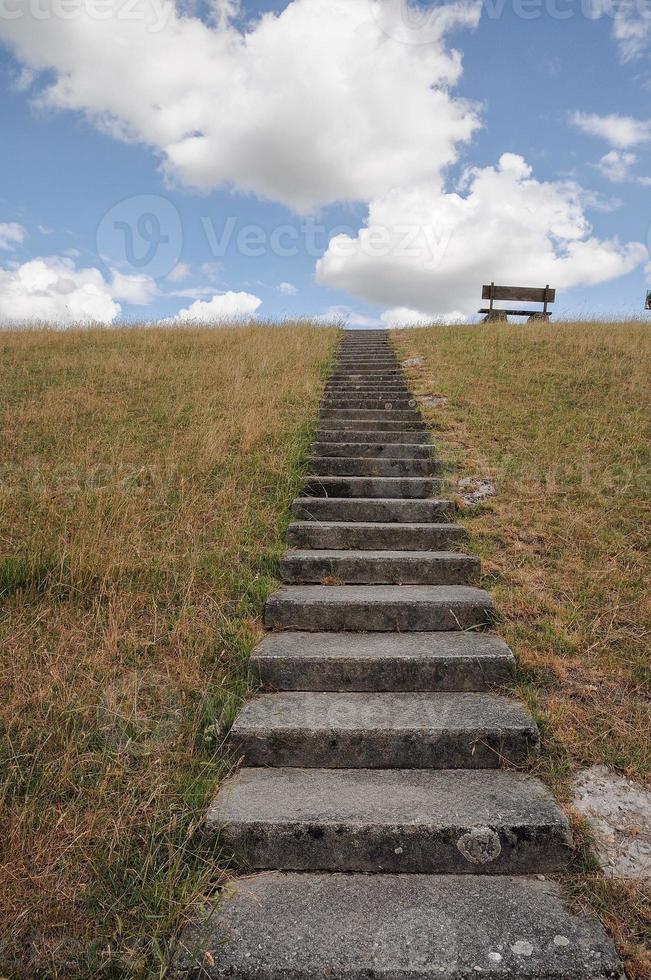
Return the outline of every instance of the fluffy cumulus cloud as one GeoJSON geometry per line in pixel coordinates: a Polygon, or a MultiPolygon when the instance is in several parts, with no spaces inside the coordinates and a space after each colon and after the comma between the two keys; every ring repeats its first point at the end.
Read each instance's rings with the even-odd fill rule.
{"type": "Polygon", "coordinates": [[[590,135],[603,139],[617,149],[624,150],[651,141],[651,120],[639,120],[633,117],[614,114],[602,116],[595,114],[576,112],[570,116],[570,120],[578,129],[590,135]]]}
{"type": "Polygon", "coordinates": [[[14,264],[0,270],[0,324],[17,325],[38,322],[55,323],[63,326],[75,324],[102,323],[111,323],[120,312],[121,308],[114,298],[111,285],[96,268],[77,268],[71,258],[55,257],[37,258],[22,264],[14,264]]]}
{"type": "Polygon", "coordinates": [[[651,186],[651,178],[633,173],[639,159],[636,154],[630,152],[613,150],[603,156],[595,165],[601,174],[613,183],[621,183],[626,182],[635,183],[645,186],[651,186]]]}
{"type": "Polygon", "coordinates": [[[12,7],[24,15],[0,20],[0,37],[10,44],[20,60],[43,85],[37,97],[42,106],[81,111],[113,136],[146,142],[161,154],[167,171],[189,186],[205,188],[228,184],[304,211],[335,200],[369,200],[399,183],[414,183],[456,159],[458,144],[469,139],[479,124],[473,108],[448,92],[461,73],[460,55],[445,46],[445,33],[453,27],[476,25],[482,8],[475,0],[457,0],[430,13],[426,45],[398,43],[390,37],[392,23],[401,13],[393,0],[293,0],[279,13],[268,13],[239,30],[231,18],[236,5],[221,1],[211,25],[184,13],[170,0],[133,0],[125,16],[123,0],[102,2],[102,16],[93,16],[94,4],[77,8],[75,17],[29,17],[29,0],[17,0],[12,7]]]}
{"type": "Polygon", "coordinates": [[[4,223],[0,222],[0,249],[5,250],[12,250],[18,245],[22,244],[26,237],[26,229],[19,224],[14,222],[4,223]]]}
{"type": "MultiPolygon", "coordinates": [[[[382,323],[415,322],[434,317],[458,319],[474,310],[480,280],[500,279],[567,286],[600,282],[627,272],[646,257],[644,246],[595,238],[584,213],[588,199],[575,185],[535,181],[523,158],[507,153],[496,167],[469,170],[463,188],[446,187],[447,170],[479,127],[478,109],[452,92],[461,75],[461,57],[447,42],[450,29],[477,26],[481,11],[481,0],[462,0],[410,10],[402,0],[290,0],[280,12],[269,12],[245,23],[236,0],[212,0],[210,21],[192,15],[190,6],[168,0],[90,0],[74,8],[73,16],[41,16],[50,0],[41,0],[38,19],[29,15],[30,0],[15,0],[12,17],[0,19],[0,34],[21,61],[25,86],[40,106],[81,112],[113,137],[143,142],[159,154],[167,176],[193,188],[233,187],[305,212],[335,201],[368,202],[368,220],[356,237],[335,236],[317,267],[318,280],[387,308],[382,323]]],[[[650,124],[625,117],[576,114],[573,120],[583,130],[608,139],[613,149],[623,153],[651,138],[650,124]]],[[[215,320],[254,313],[261,301],[247,293],[227,293],[201,299],[195,290],[195,302],[179,314],[179,320],[215,320]]],[[[136,303],[156,294],[151,281],[115,277],[107,283],[98,271],[81,270],[105,299],[107,315],[121,297],[136,303]]],[[[170,278],[180,280],[186,270],[180,265],[170,278]]]]}
{"type": "Polygon", "coordinates": [[[613,150],[603,156],[596,165],[597,169],[602,173],[602,175],[612,182],[623,182],[630,179],[632,168],[637,164],[637,156],[629,152],[613,150]]]}
{"type": "Polygon", "coordinates": [[[214,295],[210,301],[197,300],[188,307],[182,310],[173,318],[174,322],[189,323],[218,323],[224,321],[253,316],[263,301],[258,297],[249,293],[230,291],[222,294],[214,295]]]}
{"type": "Polygon", "coordinates": [[[596,15],[612,16],[613,23],[612,34],[618,46],[621,60],[625,63],[633,61],[643,55],[651,45],[651,8],[645,0],[593,0],[593,10],[596,15]]]}
{"type": "Polygon", "coordinates": [[[316,271],[320,282],[361,296],[366,301],[390,307],[391,319],[396,320],[395,307],[403,307],[406,322],[425,317],[455,321],[476,310],[481,283],[497,280],[535,285],[549,283],[560,288],[598,283],[629,272],[647,258],[644,244],[595,239],[585,214],[582,191],[573,183],[538,182],[522,157],[505,153],[497,166],[469,170],[459,191],[447,194],[436,181],[393,191],[371,203],[367,223],[355,238],[344,235],[333,238],[316,271]]]}

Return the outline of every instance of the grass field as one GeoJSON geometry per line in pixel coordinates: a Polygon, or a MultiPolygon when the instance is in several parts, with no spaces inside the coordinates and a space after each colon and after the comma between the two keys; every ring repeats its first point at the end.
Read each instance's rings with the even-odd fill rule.
{"type": "Polygon", "coordinates": [[[226,766],[221,739],[246,689],[246,658],[259,633],[259,616],[265,596],[273,589],[288,506],[295,492],[336,330],[297,326],[201,330],[153,329],[0,333],[2,429],[0,588],[1,597],[0,838],[0,977],[152,978],[163,974],[169,941],[207,882],[216,856],[204,851],[195,829],[226,766]]]}
{"type": "MultiPolygon", "coordinates": [[[[426,410],[446,454],[457,463],[462,477],[485,477],[495,483],[498,495],[465,516],[504,621],[500,627],[519,659],[519,690],[535,711],[546,741],[540,770],[566,802],[570,799],[570,775],[578,768],[600,762],[646,784],[651,780],[651,608],[649,604],[649,551],[651,411],[651,330],[642,324],[567,324],[510,325],[420,329],[394,333],[394,340],[405,355],[423,357],[424,363],[410,369],[417,392],[445,396],[449,404],[426,410]]],[[[574,894],[579,903],[596,908],[618,938],[632,978],[651,977],[651,905],[648,890],[604,881],[585,856],[575,867],[574,894]]],[[[585,829],[575,824],[580,838],[585,829]]]]}
{"type": "MultiPolygon", "coordinates": [[[[290,501],[295,493],[336,331],[299,326],[284,328],[1,333],[4,455],[0,472],[1,538],[0,797],[0,978],[153,978],[163,976],[171,939],[220,862],[195,833],[208,801],[229,765],[221,742],[246,688],[246,659],[259,634],[259,614],[274,579],[290,501]]],[[[418,392],[446,395],[449,405],[426,410],[445,452],[466,476],[488,476],[499,494],[466,517],[503,618],[500,628],[519,657],[519,689],[537,714],[546,740],[540,771],[567,803],[574,769],[602,762],[642,782],[650,781],[648,548],[650,339],[642,325],[566,325],[453,327],[394,333],[400,349],[425,361],[411,369],[418,392]]],[[[576,902],[596,909],[618,938],[632,978],[650,977],[648,895],[643,889],[603,880],[583,851],[570,881],[576,902]]]]}

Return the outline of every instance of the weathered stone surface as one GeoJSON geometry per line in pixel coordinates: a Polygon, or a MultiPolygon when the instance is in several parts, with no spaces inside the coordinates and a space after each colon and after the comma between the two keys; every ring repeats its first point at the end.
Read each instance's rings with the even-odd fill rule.
{"type": "Polygon", "coordinates": [[[327,394],[333,394],[348,397],[360,398],[369,397],[381,397],[385,392],[401,397],[414,398],[409,388],[400,381],[371,382],[364,384],[350,384],[346,382],[337,382],[327,385],[323,391],[327,394]]]}
{"type": "Polygon", "coordinates": [[[268,598],[265,609],[265,625],[270,629],[280,628],[313,631],[340,630],[358,632],[465,630],[489,624],[494,616],[494,603],[489,594],[483,590],[469,586],[343,586],[333,587],[313,585],[309,586],[285,586],[268,598]]]}
{"type": "Polygon", "coordinates": [[[394,421],[406,420],[407,421],[417,421],[421,420],[421,415],[416,409],[399,409],[391,410],[381,409],[377,410],[371,409],[334,409],[322,408],[319,417],[322,419],[337,418],[379,421],[383,419],[394,421]]]}
{"type": "Polygon", "coordinates": [[[320,430],[340,431],[347,430],[382,431],[389,432],[428,431],[423,421],[416,420],[408,422],[400,420],[364,420],[362,425],[359,419],[321,419],[320,430]]]}
{"type": "Polygon", "coordinates": [[[489,693],[365,693],[282,692],[262,695],[244,705],[231,730],[230,740],[234,753],[250,766],[281,766],[336,768],[497,769],[501,762],[523,763],[538,744],[538,731],[530,714],[520,701],[489,693]]]}
{"type": "Polygon", "coordinates": [[[588,822],[594,836],[596,854],[606,874],[618,877],[651,880],[651,792],[641,785],[601,766],[594,766],[577,774],[574,785],[573,805],[588,822]]]}
{"type": "Polygon", "coordinates": [[[348,430],[344,433],[321,428],[317,431],[316,438],[318,442],[339,442],[344,438],[347,443],[376,443],[385,441],[397,444],[427,444],[431,441],[429,431],[411,431],[407,432],[378,430],[348,430]]]}
{"type": "Polygon", "coordinates": [[[354,380],[359,379],[372,379],[398,378],[405,381],[403,373],[399,367],[370,364],[368,365],[354,365],[336,366],[335,370],[331,376],[331,380],[346,379],[354,380]]]}
{"type": "Polygon", "coordinates": [[[489,634],[468,632],[402,633],[371,634],[363,633],[309,633],[288,631],[268,634],[252,653],[251,670],[256,681],[273,690],[355,691],[484,691],[495,685],[504,685],[512,679],[515,658],[507,645],[501,638],[489,634]]]}
{"type": "Polygon", "coordinates": [[[349,395],[325,394],[320,404],[320,408],[357,409],[373,409],[377,410],[406,409],[415,409],[416,403],[414,399],[404,395],[394,395],[389,392],[376,395],[361,396],[349,395]]]}
{"type": "Polygon", "coordinates": [[[365,358],[355,358],[343,359],[337,362],[336,367],[336,372],[343,372],[347,371],[356,372],[394,370],[398,370],[399,366],[393,358],[387,357],[378,358],[371,359],[365,358]]]}
{"type": "Polygon", "coordinates": [[[348,521],[377,522],[424,523],[444,521],[453,517],[457,511],[453,501],[443,499],[437,500],[391,499],[375,498],[338,498],[301,497],[295,499],[292,505],[292,514],[303,520],[350,522],[348,521]]]}
{"type": "Polygon", "coordinates": [[[359,379],[352,381],[345,379],[340,379],[328,380],[324,389],[363,390],[372,389],[384,385],[388,385],[392,387],[399,387],[406,392],[411,393],[411,388],[403,378],[397,377],[381,380],[373,380],[359,379]]]}
{"type": "Polygon", "coordinates": [[[442,465],[439,461],[431,459],[382,459],[343,457],[312,457],[308,462],[308,469],[311,474],[322,476],[335,476],[339,475],[407,477],[435,475],[441,471],[442,465]]]}
{"type": "Polygon", "coordinates": [[[466,505],[470,506],[482,504],[486,500],[496,495],[497,491],[495,484],[488,480],[467,477],[459,480],[457,485],[462,499],[466,505]]]}
{"type": "Polygon", "coordinates": [[[311,475],[304,479],[302,492],[304,496],[340,498],[378,498],[401,499],[422,499],[431,498],[441,490],[441,480],[434,477],[383,477],[361,476],[321,476],[311,475]]]}
{"type": "Polygon", "coordinates": [[[480,577],[480,561],[475,556],[456,552],[438,551],[337,550],[306,550],[287,552],[281,562],[281,578],[288,583],[320,583],[330,578],[346,584],[440,585],[476,584],[480,577]]]}
{"type": "Polygon", "coordinates": [[[175,969],[176,980],[382,980],[469,980],[477,976],[494,980],[624,980],[624,974],[612,944],[599,924],[568,913],[557,884],[528,878],[420,875],[304,874],[271,872],[248,877],[227,885],[215,914],[207,913],[195,929],[184,936],[175,969]]]}
{"type": "Polygon", "coordinates": [[[243,868],[315,871],[320,870],[378,872],[501,874],[555,872],[566,866],[572,846],[568,822],[541,781],[513,772],[397,770],[243,769],[224,784],[208,813],[207,829],[220,832],[220,842],[243,868]]]}
{"type": "Polygon", "coordinates": [[[287,540],[290,545],[297,548],[328,549],[349,549],[415,551],[420,548],[432,551],[446,551],[468,538],[466,529],[460,525],[449,523],[430,523],[330,522],[303,521],[291,524],[288,529],[287,540]]]}
{"type": "Polygon", "coordinates": [[[365,458],[431,458],[434,453],[434,447],[426,443],[397,443],[390,441],[384,441],[360,443],[353,443],[346,440],[346,436],[342,433],[340,442],[322,442],[316,441],[312,446],[312,452],[317,455],[328,456],[339,456],[365,458]]]}

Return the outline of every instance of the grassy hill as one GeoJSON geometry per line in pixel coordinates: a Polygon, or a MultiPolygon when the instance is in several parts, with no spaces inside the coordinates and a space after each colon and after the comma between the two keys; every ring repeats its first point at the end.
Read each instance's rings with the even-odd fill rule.
{"type": "MultiPolygon", "coordinates": [[[[163,974],[169,940],[202,891],[219,857],[206,851],[196,830],[216,785],[229,766],[222,740],[246,688],[246,659],[259,634],[259,611],[275,580],[289,503],[296,492],[336,331],[298,325],[284,328],[1,333],[0,399],[5,450],[1,466],[0,637],[4,654],[0,671],[1,844],[0,977],[152,978],[163,974]]],[[[519,690],[534,709],[546,739],[541,773],[567,802],[572,770],[601,761],[645,783],[650,775],[648,550],[650,334],[642,324],[439,327],[393,334],[405,356],[423,358],[409,369],[419,393],[444,396],[448,403],[425,408],[442,448],[465,477],[486,477],[498,494],[465,514],[504,620],[500,627],[519,657],[519,690]]],[[[582,853],[570,882],[577,902],[594,907],[615,932],[633,978],[651,976],[644,931],[649,929],[649,901],[644,889],[606,882],[582,853]]]]}
{"type": "MultiPolygon", "coordinates": [[[[520,693],[533,708],[545,739],[542,772],[567,804],[570,796],[569,776],[580,767],[603,763],[643,783],[651,783],[651,627],[649,537],[651,474],[651,330],[641,323],[603,324],[562,323],[418,329],[393,334],[404,356],[423,360],[410,368],[416,392],[445,397],[449,403],[425,409],[444,452],[458,464],[460,478],[482,477],[494,483],[498,494],[465,515],[504,622],[499,627],[519,658],[520,693]]],[[[651,896],[644,889],[606,883],[585,860],[576,867],[575,893],[581,903],[595,906],[620,941],[632,977],[651,977],[651,896]]],[[[579,837],[584,829],[575,821],[579,837]]]]}
{"type": "Polygon", "coordinates": [[[246,658],[259,633],[258,614],[274,582],[288,505],[295,494],[335,330],[299,326],[209,330],[157,329],[0,333],[2,429],[0,588],[0,690],[1,850],[0,975],[27,977],[135,977],[160,975],[169,938],[205,884],[212,858],[191,835],[225,766],[221,736],[246,688],[246,658]]]}

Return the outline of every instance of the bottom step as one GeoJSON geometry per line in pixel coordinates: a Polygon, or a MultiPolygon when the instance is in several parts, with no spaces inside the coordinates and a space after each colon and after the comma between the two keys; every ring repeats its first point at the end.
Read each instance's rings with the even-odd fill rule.
{"type": "Polygon", "coordinates": [[[624,980],[625,975],[613,946],[599,922],[568,913],[556,883],[525,878],[420,875],[306,874],[270,872],[232,882],[224,889],[221,907],[183,934],[172,975],[177,980],[317,980],[467,980],[479,976],[496,980],[624,980]]]}

